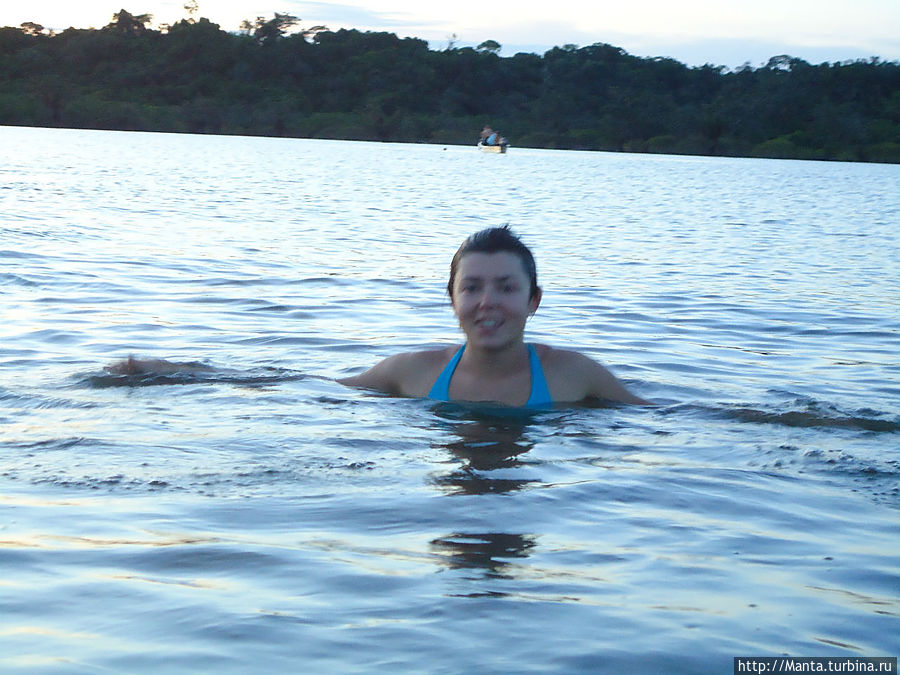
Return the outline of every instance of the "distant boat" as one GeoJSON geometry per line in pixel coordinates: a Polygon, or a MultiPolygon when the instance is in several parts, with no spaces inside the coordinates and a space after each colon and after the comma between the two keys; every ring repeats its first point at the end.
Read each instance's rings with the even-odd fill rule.
{"type": "Polygon", "coordinates": [[[477,146],[482,152],[495,153],[506,153],[508,145],[509,144],[505,143],[498,145],[489,145],[482,143],[484,142],[479,141],[477,146]]]}

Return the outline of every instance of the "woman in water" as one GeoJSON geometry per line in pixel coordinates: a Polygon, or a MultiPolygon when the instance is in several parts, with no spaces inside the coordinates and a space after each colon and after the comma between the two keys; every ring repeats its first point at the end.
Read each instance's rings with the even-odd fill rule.
{"type": "MultiPolygon", "coordinates": [[[[467,238],[453,256],[447,288],[452,306],[466,339],[464,346],[398,354],[387,358],[361,374],[337,380],[342,384],[375,390],[395,396],[424,397],[442,401],[492,402],[516,407],[543,408],[558,403],[576,403],[591,399],[633,404],[649,403],[632,394],[601,364],[577,352],[524,342],[524,329],[528,318],[535,313],[540,303],[542,292],[538,284],[533,253],[506,227],[483,230],[467,238]]],[[[216,370],[201,363],[178,363],[155,359],[147,360],[130,358],[106,368],[113,375],[204,374],[216,370]]]]}
{"type": "Polygon", "coordinates": [[[578,352],[523,342],[526,320],[537,311],[543,291],[538,287],[535,262],[531,252],[507,226],[483,230],[466,239],[453,257],[447,289],[452,306],[466,339],[464,346],[397,354],[382,361],[363,373],[338,380],[345,385],[370,389],[397,396],[422,397],[445,401],[493,402],[518,407],[541,408],[557,403],[573,403],[593,399],[632,404],[649,403],[632,394],[602,365],[578,352]]]}

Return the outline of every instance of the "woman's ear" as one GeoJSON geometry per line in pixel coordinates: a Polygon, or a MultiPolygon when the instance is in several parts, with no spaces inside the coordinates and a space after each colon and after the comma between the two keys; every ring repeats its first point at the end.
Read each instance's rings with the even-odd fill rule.
{"type": "Polygon", "coordinates": [[[533,315],[537,310],[542,298],[542,290],[539,286],[529,302],[530,310],[529,308],[529,313],[533,315]]]}

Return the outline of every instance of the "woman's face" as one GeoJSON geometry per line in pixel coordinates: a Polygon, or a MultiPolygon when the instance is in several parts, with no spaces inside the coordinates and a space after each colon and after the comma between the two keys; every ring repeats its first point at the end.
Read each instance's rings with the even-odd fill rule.
{"type": "Polygon", "coordinates": [[[537,308],[540,301],[540,291],[530,299],[530,280],[518,256],[512,252],[501,251],[494,253],[473,252],[465,255],[459,260],[453,287],[452,304],[460,325],[470,345],[485,349],[499,349],[521,341],[527,319],[537,308]]]}

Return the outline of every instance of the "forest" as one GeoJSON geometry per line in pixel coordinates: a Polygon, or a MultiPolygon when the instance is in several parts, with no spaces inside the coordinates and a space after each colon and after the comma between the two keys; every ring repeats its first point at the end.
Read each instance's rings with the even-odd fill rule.
{"type": "Polygon", "coordinates": [[[673,59],[637,57],[606,43],[557,46],[543,54],[523,53],[501,58],[500,45],[491,39],[476,47],[430,49],[426,41],[383,32],[298,27],[298,19],[286,13],[245,22],[240,32],[227,32],[206,18],[189,18],[153,30],[150,15],[119,11],[103,29],[68,29],[55,34],[32,22],[0,29],[0,125],[251,135],[473,145],[482,126],[488,123],[520,147],[900,163],[900,63],[876,58],[815,65],[787,55],[776,55],[761,67],[687,66],[673,59]]]}

